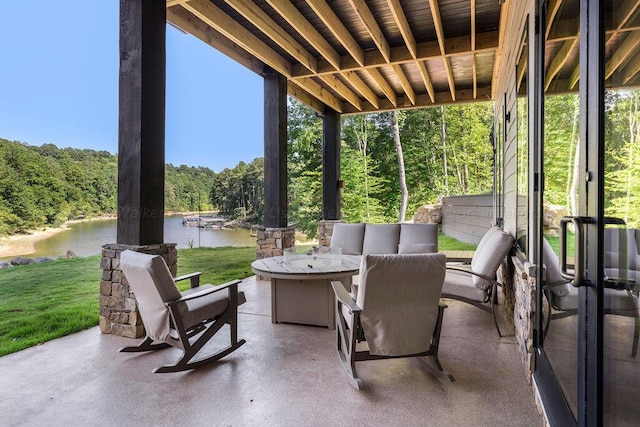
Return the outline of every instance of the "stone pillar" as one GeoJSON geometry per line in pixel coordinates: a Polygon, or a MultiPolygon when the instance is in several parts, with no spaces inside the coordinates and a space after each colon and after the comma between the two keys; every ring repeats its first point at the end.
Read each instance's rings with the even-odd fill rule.
{"type": "Polygon", "coordinates": [[[148,254],[161,255],[165,260],[171,273],[175,277],[177,273],[177,252],[175,243],[164,243],[140,246],[119,244],[107,244],[103,246],[101,265],[103,272],[100,284],[100,298],[99,325],[102,333],[111,334],[132,338],[139,338],[145,335],[144,327],[138,309],[135,298],[126,279],[119,268],[120,260],[120,254],[125,250],[132,250],[148,254]]]}
{"type": "Polygon", "coordinates": [[[334,224],[342,222],[341,220],[320,220],[318,224],[318,240],[320,246],[330,246],[334,227],[334,224]]]}
{"type": "Polygon", "coordinates": [[[256,259],[261,259],[270,257],[283,255],[283,249],[295,246],[295,227],[271,228],[261,227],[257,229],[256,245],[257,243],[256,255],[256,259]]]}

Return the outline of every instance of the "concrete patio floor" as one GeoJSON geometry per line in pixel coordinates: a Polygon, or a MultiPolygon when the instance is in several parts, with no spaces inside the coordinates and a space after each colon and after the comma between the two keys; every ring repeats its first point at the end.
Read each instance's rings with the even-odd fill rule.
{"type": "MultiPolygon", "coordinates": [[[[498,338],[490,315],[466,304],[447,300],[439,357],[444,367],[457,380],[451,383],[434,378],[423,367],[423,361],[416,359],[358,362],[357,367],[367,389],[357,392],[347,382],[335,350],[335,331],[317,327],[270,323],[270,284],[252,277],[244,280],[240,286],[249,301],[239,308],[239,336],[248,342],[240,349],[216,364],[191,372],[172,374],[153,374],[152,369],[175,360],[180,351],[168,349],[153,353],[127,354],[117,352],[118,348],[136,342],[126,338],[101,334],[97,327],[0,358],[0,425],[142,425],[327,426],[367,425],[379,426],[542,426],[544,421],[535,408],[533,388],[526,381],[514,337],[498,338]]],[[[229,338],[225,327],[209,345],[221,345],[229,338]]]]}

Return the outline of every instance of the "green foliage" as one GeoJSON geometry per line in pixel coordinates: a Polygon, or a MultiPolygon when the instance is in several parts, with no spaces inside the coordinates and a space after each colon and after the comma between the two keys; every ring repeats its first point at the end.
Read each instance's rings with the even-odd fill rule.
{"type": "Polygon", "coordinates": [[[232,169],[226,168],[214,177],[209,193],[211,202],[218,209],[221,214],[236,218],[252,217],[259,223],[263,222],[264,212],[264,158],[257,158],[248,164],[241,162],[232,169]]]}
{"type": "MultiPolygon", "coordinates": [[[[19,142],[0,139],[0,235],[8,235],[48,226],[58,226],[68,220],[116,213],[117,203],[117,156],[106,151],[66,148],[60,149],[51,143],[38,147],[19,142]]],[[[208,197],[216,174],[208,168],[181,166],[177,167],[170,164],[166,166],[165,205],[166,211],[184,211],[211,210],[215,208],[208,197]]]]}

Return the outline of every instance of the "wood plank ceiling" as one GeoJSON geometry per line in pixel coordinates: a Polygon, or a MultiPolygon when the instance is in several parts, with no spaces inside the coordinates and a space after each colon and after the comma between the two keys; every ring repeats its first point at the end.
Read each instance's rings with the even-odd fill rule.
{"type": "MultiPolygon", "coordinates": [[[[323,0],[167,0],[167,19],[173,25],[191,34],[259,74],[270,68],[287,77],[289,93],[319,111],[326,105],[343,114],[429,106],[458,102],[492,100],[501,54],[502,28],[506,26],[508,10],[516,0],[323,0]]],[[[545,88],[550,92],[576,91],[579,79],[578,0],[550,0],[548,8],[545,88]]],[[[638,12],[640,0],[613,1],[619,8],[615,10],[607,33],[608,73],[611,86],[637,84],[640,77],[640,37],[638,12]]]]}
{"type": "Polygon", "coordinates": [[[461,101],[490,100],[501,10],[498,0],[187,0],[167,0],[167,17],[170,23],[200,39],[258,73],[262,73],[265,65],[287,77],[289,93],[320,111],[324,104],[343,114],[425,106],[461,101]]]}

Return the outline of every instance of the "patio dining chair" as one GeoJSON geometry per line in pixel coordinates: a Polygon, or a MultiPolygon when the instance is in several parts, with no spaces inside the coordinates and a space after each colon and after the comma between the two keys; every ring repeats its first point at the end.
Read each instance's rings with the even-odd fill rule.
{"type": "Polygon", "coordinates": [[[182,350],[183,354],[175,364],[161,367],[153,371],[158,373],[183,371],[200,367],[218,360],[239,348],[246,340],[237,340],[237,306],[245,302],[244,293],[238,291],[239,279],[217,286],[208,284],[180,292],[176,285],[177,280],[191,278],[193,274],[174,279],[162,257],[158,255],[149,255],[128,250],[121,253],[120,267],[135,295],[147,336],[139,345],[120,349],[121,352],[142,352],[166,348],[172,346],[182,350]],[[203,347],[225,324],[229,324],[230,345],[212,354],[193,360],[203,347]]]}
{"type": "Polygon", "coordinates": [[[459,300],[470,304],[492,314],[495,326],[499,336],[503,337],[498,323],[496,310],[495,306],[498,298],[498,289],[503,285],[496,280],[498,268],[513,247],[514,241],[513,236],[494,225],[485,234],[479,243],[469,265],[448,264],[441,297],[459,300]]]}
{"type": "Polygon", "coordinates": [[[355,389],[362,389],[363,383],[356,373],[355,362],[381,359],[430,356],[435,366],[425,364],[426,369],[435,376],[453,381],[453,377],[444,372],[438,358],[438,352],[441,328],[445,306],[440,304],[440,297],[445,271],[445,254],[428,254],[384,255],[362,255],[360,285],[357,289],[357,295],[348,293],[341,282],[333,281],[332,285],[336,298],[336,341],[338,355],[349,382],[355,389]]]}

